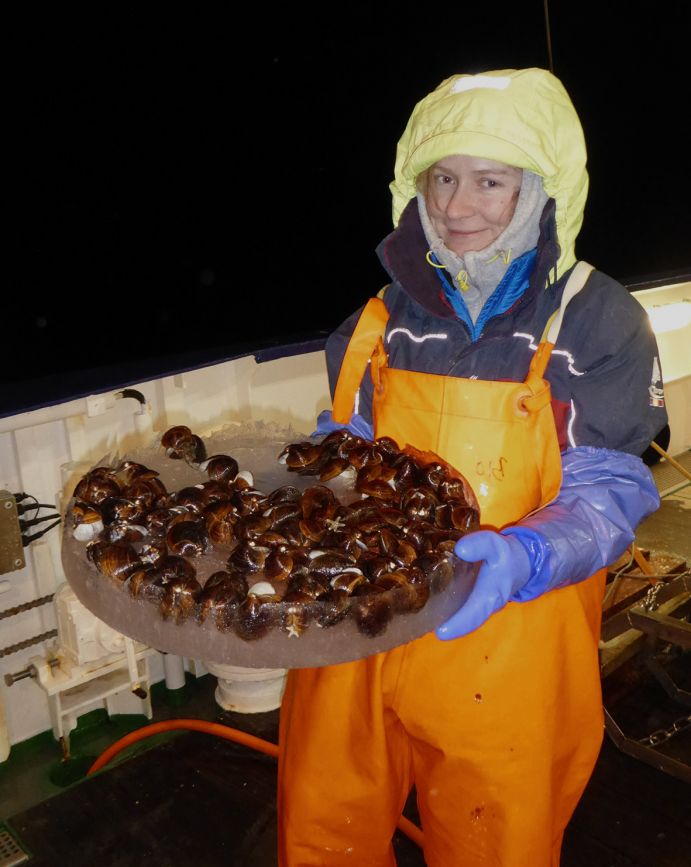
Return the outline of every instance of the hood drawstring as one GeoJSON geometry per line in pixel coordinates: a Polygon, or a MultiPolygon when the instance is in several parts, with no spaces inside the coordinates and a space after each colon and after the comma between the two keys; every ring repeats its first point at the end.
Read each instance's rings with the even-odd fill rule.
{"type": "Polygon", "coordinates": [[[492,257],[486,260],[486,263],[489,264],[501,258],[504,265],[508,266],[511,260],[512,251],[510,247],[508,250],[498,250],[496,254],[492,257]]]}
{"type": "Polygon", "coordinates": [[[467,271],[462,269],[458,273],[455,279],[459,286],[462,291],[468,291],[471,287],[469,281],[469,276],[467,271]]]}
{"type": "MultiPolygon", "coordinates": [[[[471,288],[468,281],[469,277],[467,270],[461,269],[455,277],[454,279],[460,289],[466,291],[471,288]]],[[[432,267],[443,270],[448,266],[444,264],[434,260],[434,253],[430,248],[425,256],[426,261],[432,267]]],[[[507,260],[505,263],[508,264],[507,260]]]]}

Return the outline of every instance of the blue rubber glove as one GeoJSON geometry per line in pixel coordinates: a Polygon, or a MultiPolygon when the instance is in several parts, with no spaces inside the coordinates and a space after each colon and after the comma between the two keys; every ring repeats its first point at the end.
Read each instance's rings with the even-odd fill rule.
{"type": "Polygon", "coordinates": [[[502,608],[530,579],[532,572],[532,561],[527,551],[520,540],[491,531],[478,531],[460,539],[454,548],[456,556],[467,562],[483,561],[474,586],[466,602],[452,617],[436,630],[437,636],[443,640],[456,638],[474,631],[494,613],[502,608]]]}
{"type": "Polygon", "coordinates": [[[464,537],[456,544],[455,553],[461,559],[472,562],[483,560],[475,587],[461,609],[435,632],[440,639],[457,638],[476,629],[509,601],[529,601],[552,589],[576,583],[615,561],[634,539],[635,529],[642,520],[659,507],[659,496],[649,469],[638,457],[616,451],[587,447],[570,448],[562,457],[562,487],[555,501],[543,509],[498,533],[482,531],[464,537]]]}
{"type": "Polygon", "coordinates": [[[366,440],[373,441],[374,437],[372,426],[361,416],[357,414],[352,415],[349,423],[345,424],[334,422],[331,411],[325,410],[318,415],[317,422],[317,429],[310,435],[314,437],[322,435],[344,428],[366,440]]]}

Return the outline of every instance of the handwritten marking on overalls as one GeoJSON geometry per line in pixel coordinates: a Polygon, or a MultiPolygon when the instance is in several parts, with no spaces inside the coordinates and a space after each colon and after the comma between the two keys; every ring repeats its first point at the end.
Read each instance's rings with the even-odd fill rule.
{"type": "Polygon", "coordinates": [[[493,459],[487,462],[481,460],[476,463],[476,474],[479,476],[491,476],[498,481],[502,481],[505,476],[505,465],[508,461],[505,457],[501,457],[497,460],[493,459]]]}

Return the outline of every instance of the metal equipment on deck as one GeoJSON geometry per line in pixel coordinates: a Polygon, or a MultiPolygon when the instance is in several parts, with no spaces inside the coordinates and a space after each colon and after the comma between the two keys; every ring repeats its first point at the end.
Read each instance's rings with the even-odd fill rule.
{"type": "MultiPolygon", "coordinates": [[[[634,543],[619,570],[611,572],[606,594],[601,635],[601,668],[604,696],[606,732],[621,751],[686,782],[691,782],[691,752],[687,744],[691,723],[691,693],[689,686],[688,653],[691,649],[691,572],[684,558],[658,554],[646,556],[634,543]],[[611,706],[617,702],[608,701],[608,685],[617,678],[620,695],[628,680],[635,679],[635,670],[648,672],[671,700],[665,714],[651,715],[659,723],[650,731],[635,736],[624,731],[633,727],[621,722],[619,712],[611,706]]],[[[680,456],[681,463],[670,459],[653,470],[662,495],[691,487],[687,471],[691,453],[680,456]]]]}

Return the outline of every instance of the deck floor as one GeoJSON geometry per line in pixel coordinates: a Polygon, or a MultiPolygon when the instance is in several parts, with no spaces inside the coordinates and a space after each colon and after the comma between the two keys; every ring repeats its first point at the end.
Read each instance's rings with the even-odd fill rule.
{"type": "MultiPolygon", "coordinates": [[[[230,742],[199,733],[183,733],[153,747],[139,746],[141,752],[54,796],[8,818],[8,825],[32,856],[31,867],[53,867],[57,865],[117,867],[145,864],[174,867],[271,867],[276,864],[276,761],[230,742]]],[[[606,738],[594,774],[567,830],[562,857],[562,867],[681,867],[687,865],[691,842],[691,786],[623,754],[606,738]]],[[[645,678],[617,706],[621,726],[645,726],[640,708],[656,708],[648,724],[653,725],[679,711],[655,683],[645,678]]],[[[275,742],[277,736],[278,712],[245,716],[220,712],[215,719],[275,742]]],[[[422,853],[398,832],[394,841],[399,867],[424,867],[422,853]]],[[[691,758],[691,729],[675,737],[674,755],[691,758]]],[[[213,680],[207,676],[198,686],[197,708],[212,700],[213,680]]],[[[417,821],[412,797],[405,814],[417,821]]],[[[687,659],[678,662],[688,670],[687,659]]]]}

